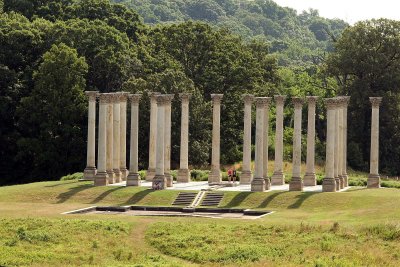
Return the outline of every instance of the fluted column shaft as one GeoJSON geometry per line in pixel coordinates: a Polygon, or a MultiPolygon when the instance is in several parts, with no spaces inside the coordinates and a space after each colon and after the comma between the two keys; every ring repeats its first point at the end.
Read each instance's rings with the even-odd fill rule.
{"type": "Polygon", "coordinates": [[[140,94],[130,94],[129,97],[131,105],[131,120],[130,143],[130,157],[129,174],[127,178],[127,186],[139,186],[141,183],[141,179],[138,172],[138,143],[139,121],[139,103],[141,96],[140,94]]]}
{"type": "Polygon", "coordinates": [[[160,189],[165,189],[167,186],[167,182],[164,173],[165,164],[164,166],[165,148],[165,141],[164,137],[165,131],[165,95],[157,95],[157,123],[156,156],[156,173],[152,183],[152,188],[157,190],[160,189]]]}
{"type": "Polygon", "coordinates": [[[212,153],[211,172],[209,176],[208,183],[221,183],[220,162],[220,116],[221,102],[223,95],[221,94],[213,94],[211,95],[213,106],[213,118],[212,141],[212,153]]]}
{"type": "Polygon", "coordinates": [[[343,189],[345,186],[345,180],[343,176],[344,170],[343,166],[344,162],[343,153],[343,145],[344,147],[343,140],[343,133],[344,135],[343,127],[344,129],[343,120],[343,98],[340,98],[340,102],[338,112],[338,122],[339,120],[338,127],[338,141],[339,139],[338,146],[338,153],[339,157],[338,162],[338,175],[340,182],[340,189],[343,189]]]}
{"type": "Polygon", "coordinates": [[[121,179],[122,181],[126,181],[129,171],[127,170],[126,153],[126,146],[127,124],[127,101],[129,93],[123,92],[121,92],[120,95],[120,150],[120,161],[119,166],[121,173],[121,179]]]}
{"type": "Polygon", "coordinates": [[[190,175],[188,163],[189,129],[189,101],[191,94],[187,93],[180,93],[181,103],[181,132],[180,155],[180,167],[177,178],[177,182],[183,182],[185,183],[190,182],[190,175]]]}
{"type": "Polygon", "coordinates": [[[95,162],[96,158],[95,155],[95,142],[96,136],[95,132],[96,122],[96,99],[99,92],[97,91],[86,91],[85,94],[89,97],[88,112],[88,125],[87,148],[87,162],[86,167],[84,171],[84,179],[89,180],[93,180],[96,174],[96,166],[95,162]]]}
{"type": "Polygon", "coordinates": [[[343,126],[344,124],[343,131],[343,172],[342,176],[344,179],[344,187],[347,187],[348,185],[347,165],[347,115],[348,105],[350,100],[350,96],[344,96],[343,99],[343,126]]]}
{"type": "Polygon", "coordinates": [[[368,188],[380,188],[380,177],[378,168],[379,162],[379,107],[381,103],[382,99],[381,97],[370,97],[370,101],[372,105],[371,128],[371,138],[370,161],[370,172],[367,183],[368,188]]]}
{"type": "Polygon", "coordinates": [[[121,178],[121,172],[119,167],[120,165],[120,96],[119,92],[114,94],[113,115],[113,169],[115,176],[115,182],[118,183],[122,181],[121,178]]]}
{"type": "Polygon", "coordinates": [[[270,180],[268,177],[268,152],[269,142],[268,144],[269,138],[269,110],[272,97],[266,97],[264,103],[264,111],[263,124],[263,177],[265,181],[265,189],[269,191],[271,184],[270,180]]]}
{"type": "Polygon", "coordinates": [[[164,100],[165,102],[164,107],[165,111],[164,116],[165,116],[164,125],[165,126],[164,133],[164,173],[167,183],[167,187],[172,187],[173,185],[173,178],[171,174],[170,167],[171,169],[171,133],[171,102],[175,95],[171,94],[167,94],[169,95],[164,95],[164,100]]]}
{"type": "Polygon", "coordinates": [[[275,95],[274,98],[276,102],[276,121],[275,144],[275,160],[274,171],[273,175],[271,179],[271,185],[282,185],[285,183],[283,169],[283,121],[284,103],[287,96],[275,95]]]}
{"type": "Polygon", "coordinates": [[[246,94],[247,95],[243,95],[244,103],[244,124],[243,147],[243,156],[242,171],[240,179],[240,184],[250,184],[252,180],[251,163],[251,130],[252,120],[251,116],[252,110],[252,104],[254,100],[254,96],[246,94]]]}
{"type": "Polygon", "coordinates": [[[100,98],[99,109],[99,115],[98,138],[98,167],[97,172],[95,176],[94,181],[95,186],[108,185],[107,162],[107,117],[108,99],[108,95],[102,94],[98,97],[100,98]]]}
{"type": "Polygon", "coordinates": [[[149,161],[148,168],[146,176],[146,181],[152,181],[155,175],[156,161],[156,149],[157,127],[157,98],[158,92],[154,92],[149,94],[150,98],[150,124],[149,145],[149,161]]]}
{"type": "Polygon", "coordinates": [[[308,112],[307,143],[307,149],[306,168],[306,172],[304,178],[304,186],[316,186],[315,165],[315,130],[316,102],[318,98],[317,96],[307,96],[308,104],[308,112]]]}
{"type": "Polygon", "coordinates": [[[326,152],[325,175],[323,182],[323,192],[336,192],[336,183],[334,175],[334,171],[335,167],[334,165],[335,157],[335,128],[336,120],[335,122],[336,116],[336,100],[332,98],[328,98],[330,99],[325,99],[325,102],[327,110],[327,131],[326,152]]]}
{"type": "Polygon", "coordinates": [[[335,140],[334,159],[334,174],[336,185],[336,191],[338,191],[340,190],[340,186],[339,167],[339,161],[340,157],[339,152],[339,145],[340,147],[339,140],[339,116],[340,100],[339,98],[335,98],[336,102],[335,115],[335,140]]]}
{"type": "Polygon", "coordinates": [[[297,97],[293,97],[292,100],[295,109],[294,112],[294,121],[293,144],[293,150],[292,177],[291,181],[289,185],[289,191],[303,191],[303,182],[301,178],[301,134],[302,112],[302,106],[305,101],[301,98],[297,97]]]}
{"type": "Polygon", "coordinates": [[[106,140],[107,146],[107,166],[108,182],[111,184],[115,183],[115,175],[113,169],[113,127],[113,108],[114,98],[113,94],[109,93],[107,95],[109,99],[107,109],[107,124],[106,128],[107,134],[106,133],[107,142],[106,140]]]}

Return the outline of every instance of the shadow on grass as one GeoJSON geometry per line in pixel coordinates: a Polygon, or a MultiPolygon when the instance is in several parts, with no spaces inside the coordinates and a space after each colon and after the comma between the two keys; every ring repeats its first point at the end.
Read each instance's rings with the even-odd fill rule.
{"type": "Polygon", "coordinates": [[[230,200],[231,201],[224,206],[221,208],[230,208],[240,206],[240,204],[253,192],[241,192],[237,194],[230,200]]]}
{"type": "Polygon", "coordinates": [[[69,182],[65,182],[57,184],[44,186],[49,188],[54,187],[61,186],[75,183],[79,183],[79,181],[73,181],[69,182]]]}
{"type": "Polygon", "coordinates": [[[90,188],[94,188],[92,184],[82,184],[84,185],[79,185],[75,187],[69,189],[69,191],[61,193],[57,197],[58,200],[57,203],[63,203],[65,202],[73,196],[80,192],[90,188]]]}
{"type": "Polygon", "coordinates": [[[296,196],[297,200],[292,204],[288,206],[288,209],[296,209],[300,207],[302,207],[301,206],[305,200],[306,200],[310,197],[314,195],[319,194],[319,192],[303,192],[296,196]]]}
{"type": "Polygon", "coordinates": [[[275,198],[282,194],[288,193],[284,191],[280,191],[282,192],[277,192],[270,195],[261,203],[260,204],[257,208],[264,208],[268,206],[275,198]]]}
{"type": "Polygon", "coordinates": [[[345,191],[343,191],[343,193],[347,193],[356,191],[367,190],[367,187],[360,187],[362,186],[355,188],[353,187],[345,191]]]}
{"type": "Polygon", "coordinates": [[[135,204],[143,199],[149,194],[155,191],[151,189],[147,189],[145,190],[140,191],[135,194],[129,199],[124,203],[120,204],[122,205],[135,204]]]}
{"type": "Polygon", "coordinates": [[[90,204],[94,204],[99,202],[109,195],[110,194],[118,190],[126,188],[121,186],[117,186],[113,188],[103,192],[104,193],[102,193],[91,202],[90,203],[90,204]]]}

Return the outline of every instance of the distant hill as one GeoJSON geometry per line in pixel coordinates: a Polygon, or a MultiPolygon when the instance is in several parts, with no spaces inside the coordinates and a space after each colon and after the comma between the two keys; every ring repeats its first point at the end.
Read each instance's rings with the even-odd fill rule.
{"type": "Polygon", "coordinates": [[[167,23],[189,20],[196,20],[205,21],[219,27],[225,27],[246,39],[257,38],[266,39],[271,43],[270,52],[277,53],[280,65],[308,65],[318,60],[318,56],[333,49],[332,38],[336,38],[349,25],[341,19],[327,19],[319,16],[318,11],[313,9],[297,14],[296,10],[280,6],[273,1],[269,0],[170,0],[111,0],[114,2],[124,4],[134,9],[144,18],[144,22],[148,24],[167,23]]]}

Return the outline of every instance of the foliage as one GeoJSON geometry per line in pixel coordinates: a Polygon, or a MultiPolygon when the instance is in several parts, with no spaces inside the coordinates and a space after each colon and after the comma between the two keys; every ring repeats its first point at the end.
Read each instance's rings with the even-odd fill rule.
{"type": "Polygon", "coordinates": [[[370,135],[371,105],[367,97],[376,96],[384,97],[380,110],[380,167],[383,173],[396,174],[400,172],[400,167],[397,163],[400,159],[400,141],[399,128],[400,108],[398,104],[400,99],[400,52],[400,22],[386,19],[380,19],[360,22],[344,31],[342,36],[335,45],[335,52],[330,55],[326,64],[328,72],[336,77],[342,89],[340,93],[351,96],[349,111],[349,134],[348,138],[349,146],[350,164],[355,168],[367,170],[369,159],[369,149],[370,135]]]}
{"type": "Polygon", "coordinates": [[[60,182],[61,181],[76,180],[83,179],[83,173],[81,172],[76,172],[78,173],[69,174],[60,178],[60,182]]]}

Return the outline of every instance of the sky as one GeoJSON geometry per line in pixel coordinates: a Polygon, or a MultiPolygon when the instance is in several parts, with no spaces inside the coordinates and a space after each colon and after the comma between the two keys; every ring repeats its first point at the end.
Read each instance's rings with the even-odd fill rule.
{"type": "Polygon", "coordinates": [[[300,13],[304,10],[311,8],[319,10],[320,16],[328,18],[337,18],[342,19],[351,24],[353,24],[358,21],[375,18],[388,18],[398,20],[400,20],[400,0],[324,0],[272,0],[281,6],[294,8],[300,13]]]}

